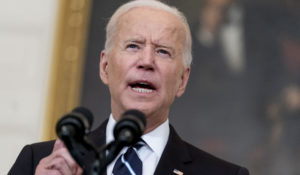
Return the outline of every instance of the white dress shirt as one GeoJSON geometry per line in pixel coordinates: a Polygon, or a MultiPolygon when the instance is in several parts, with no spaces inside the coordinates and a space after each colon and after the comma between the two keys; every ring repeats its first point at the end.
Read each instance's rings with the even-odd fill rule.
{"type": "MultiPolygon", "coordinates": [[[[145,142],[147,145],[139,149],[137,153],[139,157],[143,163],[143,175],[153,175],[157,165],[159,161],[163,151],[167,143],[170,131],[169,124],[169,120],[167,119],[166,121],[152,131],[142,136],[142,138],[145,142]]],[[[111,114],[109,118],[109,119],[106,130],[106,143],[108,143],[114,140],[113,131],[114,125],[115,127],[116,122],[111,114]]],[[[127,151],[128,147],[126,147],[121,150],[119,154],[116,158],[112,163],[108,165],[107,170],[107,175],[112,175],[112,171],[115,163],[119,156],[127,151]]]]}

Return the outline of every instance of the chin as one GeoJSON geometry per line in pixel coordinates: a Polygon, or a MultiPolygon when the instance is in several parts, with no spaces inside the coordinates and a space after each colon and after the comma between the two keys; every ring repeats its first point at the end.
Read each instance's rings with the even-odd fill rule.
{"type": "Polygon", "coordinates": [[[130,109],[134,109],[138,110],[142,112],[146,115],[146,118],[151,112],[152,110],[153,112],[153,108],[149,107],[149,105],[144,105],[138,104],[136,105],[132,105],[127,108],[129,110],[130,109]]]}

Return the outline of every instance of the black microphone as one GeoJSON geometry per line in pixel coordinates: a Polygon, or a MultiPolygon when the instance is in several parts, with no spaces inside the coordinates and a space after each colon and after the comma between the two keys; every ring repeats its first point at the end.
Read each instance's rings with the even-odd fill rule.
{"type": "Polygon", "coordinates": [[[93,114],[87,109],[83,107],[78,107],[74,109],[73,108],[72,112],[65,115],[59,120],[56,126],[56,132],[59,138],[63,139],[64,138],[68,137],[77,140],[82,140],[87,133],[89,133],[93,120],[93,114]]]}
{"type": "Polygon", "coordinates": [[[114,133],[115,141],[118,142],[123,145],[126,146],[132,145],[136,143],[142,135],[144,131],[146,124],[146,119],[144,114],[140,111],[132,109],[127,111],[122,115],[120,120],[117,123],[114,129],[114,133]]]}
{"type": "Polygon", "coordinates": [[[128,146],[133,145],[139,140],[144,131],[146,124],[146,122],[145,115],[141,112],[137,110],[127,110],[121,117],[121,118],[116,124],[114,128],[114,134],[115,140],[106,145],[98,150],[99,154],[98,159],[93,163],[92,168],[92,174],[101,174],[106,171],[106,169],[107,165],[111,163],[115,158],[124,146],[128,146]]]}
{"type": "Polygon", "coordinates": [[[90,130],[93,120],[93,116],[91,112],[87,109],[83,107],[78,107],[74,109],[73,108],[72,112],[65,115],[57,122],[56,128],[56,132],[58,136],[64,143],[71,155],[75,160],[78,164],[78,165],[82,167],[85,173],[86,169],[85,160],[84,162],[83,156],[85,151],[93,148],[88,141],[87,136],[90,130]]]}

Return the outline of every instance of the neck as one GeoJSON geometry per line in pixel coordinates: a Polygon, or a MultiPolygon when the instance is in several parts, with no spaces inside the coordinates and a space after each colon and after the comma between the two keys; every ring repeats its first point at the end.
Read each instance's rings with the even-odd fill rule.
{"type": "Polygon", "coordinates": [[[166,118],[160,121],[152,122],[150,118],[149,120],[147,117],[147,124],[145,129],[144,134],[146,134],[152,131],[163,123],[168,119],[166,118]]]}
{"type": "MultiPolygon", "coordinates": [[[[152,131],[163,123],[168,119],[168,115],[169,113],[167,110],[165,113],[160,115],[154,114],[150,115],[152,114],[146,115],[146,119],[147,123],[145,129],[144,134],[146,134],[152,131]]],[[[119,121],[121,117],[121,115],[116,114],[113,112],[112,111],[113,118],[117,121],[119,121]]]]}

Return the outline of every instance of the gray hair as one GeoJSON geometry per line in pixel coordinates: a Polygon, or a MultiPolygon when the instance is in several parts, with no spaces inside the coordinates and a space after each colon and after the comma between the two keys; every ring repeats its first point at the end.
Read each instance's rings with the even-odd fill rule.
{"type": "Polygon", "coordinates": [[[124,4],[117,9],[110,19],[106,27],[106,34],[105,49],[109,51],[110,51],[111,47],[113,43],[114,35],[116,28],[117,22],[120,16],[121,16],[130,10],[137,7],[148,7],[166,11],[174,15],[183,23],[185,30],[186,36],[183,55],[184,60],[184,64],[186,67],[190,66],[190,65],[192,61],[192,55],[191,51],[192,43],[190,28],[188,24],[187,20],[183,13],[178,10],[177,8],[169,6],[168,5],[156,0],[134,0],[124,4]]]}

